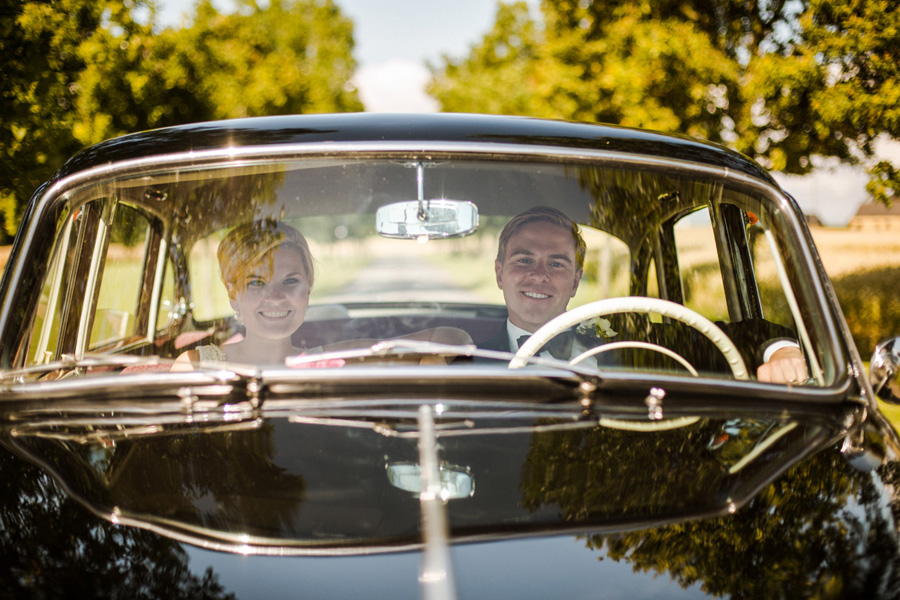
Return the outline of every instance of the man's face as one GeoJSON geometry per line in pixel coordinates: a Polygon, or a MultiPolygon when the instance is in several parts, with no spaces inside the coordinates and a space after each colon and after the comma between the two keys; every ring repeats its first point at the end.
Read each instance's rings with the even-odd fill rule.
{"type": "Polygon", "coordinates": [[[494,261],[498,286],[503,292],[511,323],[532,333],[547,322],[565,311],[570,298],[574,296],[583,272],[576,266],[575,243],[571,232],[551,223],[537,221],[524,226],[509,238],[502,262],[494,261]]]}

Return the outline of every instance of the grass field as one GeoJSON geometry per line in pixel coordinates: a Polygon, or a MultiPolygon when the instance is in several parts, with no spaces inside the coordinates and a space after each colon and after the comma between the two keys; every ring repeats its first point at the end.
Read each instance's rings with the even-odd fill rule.
{"type": "Polygon", "coordinates": [[[900,267],[900,231],[866,231],[842,229],[812,228],[812,234],[827,273],[832,279],[853,273],[885,267],[900,267]]]}

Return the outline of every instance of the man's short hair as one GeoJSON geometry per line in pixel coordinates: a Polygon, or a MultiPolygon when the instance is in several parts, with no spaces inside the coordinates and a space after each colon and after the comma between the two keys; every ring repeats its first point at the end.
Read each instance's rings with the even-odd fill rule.
{"type": "Polygon", "coordinates": [[[581,234],[578,224],[558,209],[547,206],[537,206],[523,212],[514,217],[505,225],[500,234],[498,249],[497,260],[502,264],[504,260],[509,239],[526,225],[537,222],[546,222],[560,227],[572,233],[575,249],[575,256],[577,269],[583,269],[586,250],[586,244],[581,234]]]}

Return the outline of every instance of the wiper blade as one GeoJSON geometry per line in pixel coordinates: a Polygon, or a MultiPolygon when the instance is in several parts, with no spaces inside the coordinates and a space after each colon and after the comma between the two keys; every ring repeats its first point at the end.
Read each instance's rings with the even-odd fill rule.
{"type": "Polygon", "coordinates": [[[57,371],[68,371],[80,369],[103,367],[115,367],[169,365],[174,361],[167,359],[162,359],[157,356],[115,355],[108,354],[84,355],[80,358],[70,354],[63,354],[58,360],[50,362],[9,371],[3,373],[3,380],[15,379],[57,371]]]}
{"type": "Polygon", "coordinates": [[[415,340],[397,339],[378,342],[370,346],[312,354],[302,354],[287,358],[285,362],[286,366],[294,368],[302,368],[308,366],[333,362],[340,366],[341,361],[357,359],[384,357],[399,357],[407,355],[426,356],[479,356],[501,360],[508,360],[509,354],[501,352],[482,350],[471,344],[465,345],[445,344],[434,342],[415,340]]]}
{"type": "MultiPolygon", "coordinates": [[[[407,339],[393,339],[379,342],[366,347],[312,354],[303,354],[286,358],[285,365],[292,368],[307,368],[313,366],[340,366],[348,360],[385,357],[426,356],[466,357],[483,358],[508,362],[515,356],[509,352],[482,349],[473,344],[458,345],[407,339]]],[[[551,358],[533,356],[524,360],[529,365],[546,366],[583,376],[596,377],[598,373],[595,369],[551,358]]]]}

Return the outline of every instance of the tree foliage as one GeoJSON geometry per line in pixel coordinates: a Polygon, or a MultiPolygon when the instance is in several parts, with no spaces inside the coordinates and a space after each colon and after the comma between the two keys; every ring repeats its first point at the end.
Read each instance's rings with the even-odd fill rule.
{"type": "Polygon", "coordinates": [[[54,479],[38,467],[16,457],[4,446],[0,444],[0,468],[7,477],[0,485],[0,579],[4,584],[0,590],[0,599],[27,598],[85,598],[146,599],[153,598],[221,600],[234,600],[235,596],[224,589],[218,574],[209,569],[201,574],[192,571],[189,556],[178,543],[146,530],[120,526],[96,519],[92,513],[65,493],[54,479]]]}
{"type": "Polygon", "coordinates": [[[900,5],[889,0],[656,0],[542,0],[540,19],[534,19],[525,3],[500,4],[494,28],[461,61],[445,57],[443,66],[434,68],[430,89],[445,110],[516,114],[618,124],[691,135],[730,145],[774,170],[797,174],[807,173],[823,158],[868,165],[872,177],[868,189],[873,196],[887,203],[900,189],[900,171],[891,162],[875,162],[877,140],[900,138],[900,69],[893,55],[900,44],[900,5]]]}
{"type": "Polygon", "coordinates": [[[77,50],[85,40],[89,40],[106,24],[128,32],[132,24],[129,13],[117,9],[122,3],[90,0],[71,0],[63,2],[24,2],[20,0],[0,0],[0,155],[3,165],[0,176],[0,238],[15,232],[22,206],[40,182],[46,180],[62,161],[81,147],[73,134],[78,76],[86,67],[77,50]]]}
{"type": "Polygon", "coordinates": [[[234,14],[220,15],[208,0],[200,1],[191,26],[178,30],[165,30],[156,35],[136,35],[122,41],[113,30],[105,30],[92,42],[82,47],[87,67],[82,75],[78,111],[80,117],[76,135],[86,145],[126,132],[186,122],[283,114],[361,110],[362,106],[349,82],[354,70],[352,24],[330,0],[271,0],[264,9],[248,0],[234,14]]]}
{"type": "Polygon", "coordinates": [[[58,168],[66,158],[85,146],[123,133],[184,123],[249,116],[362,110],[362,105],[349,82],[355,70],[352,23],[331,0],[272,0],[261,6],[253,0],[240,0],[234,14],[221,15],[209,0],[199,0],[191,23],[181,29],[158,29],[151,1],[143,0],[66,0],[44,1],[0,0],[0,150],[5,164],[0,176],[0,240],[15,233],[22,209],[30,194],[58,168]]]}

